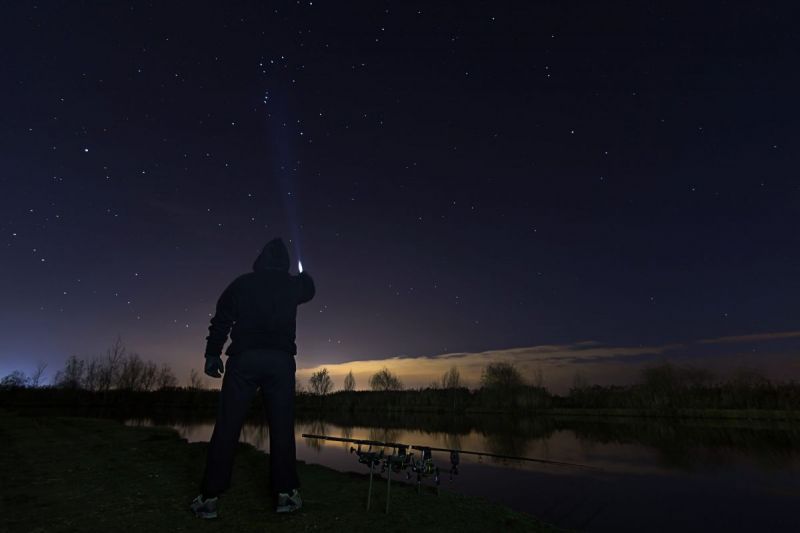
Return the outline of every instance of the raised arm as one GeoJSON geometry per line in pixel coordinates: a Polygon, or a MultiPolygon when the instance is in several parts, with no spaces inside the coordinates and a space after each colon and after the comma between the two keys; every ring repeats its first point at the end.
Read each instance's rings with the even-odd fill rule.
{"type": "Polygon", "coordinates": [[[312,277],[306,272],[301,272],[297,277],[300,283],[300,297],[298,303],[299,304],[305,303],[309,301],[314,297],[315,293],[315,285],[312,277]]]}

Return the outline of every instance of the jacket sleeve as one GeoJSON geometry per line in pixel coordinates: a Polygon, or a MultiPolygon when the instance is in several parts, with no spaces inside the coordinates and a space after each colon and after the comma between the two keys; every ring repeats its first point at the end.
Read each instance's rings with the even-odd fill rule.
{"type": "Polygon", "coordinates": [[[217,357],[221,355],[224,345],[227,340],[230,331],[237,318],[237,305],[234,290],[234,283],[231,283],[223,292],[217,302],[215,315],[211,319],[209,329],[209,334],[206,338],[207,342],[205,353],[205,357],[217,357]]]}
{"type": "Polygon", "coordinates": [[[314,297],[315,293],[315,285],[313,279],[307,272],[299,273],[297,277],[300,283],[300,295],[298,303],[299,304],[305,303],[309,301],[314,297]]]}

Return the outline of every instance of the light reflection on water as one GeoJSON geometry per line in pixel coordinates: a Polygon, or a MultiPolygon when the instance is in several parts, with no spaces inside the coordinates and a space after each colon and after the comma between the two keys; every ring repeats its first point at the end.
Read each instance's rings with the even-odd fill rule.
{"type": "MultiPolygon", "coordinates": [[[[460,434],[411,428],[379,428],[362,425],[344,425],[323,421],[297,421],[295,432],[298,459],[344,471],[367,472],[350,451],[351,444],[302,438],[303,433],[506,454],[589,465],[594,470],[462,455],[460,473],[451,483],[444,474],[441,487],[494,500],[563,527],[595,531],[704,531],[722,529],[729,531],[800,531],[800,518],[793,510],[800,504],[800,449],[796,445],[799,428],[780,430],[705,429],[696,427],[631,429],[628,425],[557,427],[523,438],[510,432],[503,437],[476,427],[460,434]]],[[[190,442],[208,441],[213,431],[213,420],[198,422],[161,424],[173,427],[190,442]]],[[[261,423],[246,423],[240,440],[268,453],[270,430],[261,423]]],[[[444,473],[449,469],[449,455],[435,452],[433,457],[444,473]]],[[[150,419],[128,420],[131,425],[153,425],[150,419]]]]}

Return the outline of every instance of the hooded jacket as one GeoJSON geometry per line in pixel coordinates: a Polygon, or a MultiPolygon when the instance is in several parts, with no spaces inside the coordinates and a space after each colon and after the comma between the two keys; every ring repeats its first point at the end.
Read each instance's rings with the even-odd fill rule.
{"type": "Polygon", "coordinates": [[[231,343],[225,352],[229,357],[248,349],[267,348],[282,350],[292,355],[296,355],[296,313],[298,305],[310,301],[315,293],[314,281],[306,271],[296,276],[289,274],[289,252],[281,239],[274,239],[267,243],[253,265],[253,272],[239,276],[224,290],[216,305],[216,313],[210,322],[205,357],[219,356],[230,332],[231,343]]]}

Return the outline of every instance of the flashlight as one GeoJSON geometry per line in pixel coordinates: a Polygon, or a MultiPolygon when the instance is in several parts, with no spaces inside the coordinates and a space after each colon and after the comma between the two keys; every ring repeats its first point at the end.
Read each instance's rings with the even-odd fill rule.
{"type": "Polygon", "coordinates": [[[298,267],[299,273],[302,273],[303,271],[302,261],[298,261],[298,267]]]}

